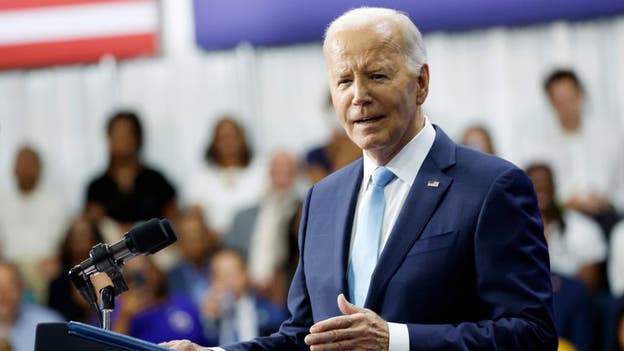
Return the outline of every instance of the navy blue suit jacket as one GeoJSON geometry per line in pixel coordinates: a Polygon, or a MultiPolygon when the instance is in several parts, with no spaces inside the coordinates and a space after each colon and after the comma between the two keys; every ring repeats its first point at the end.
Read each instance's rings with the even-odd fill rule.
{"type": "MultiPolygon", "coordinates": [[[[455,144],[436,126],[436,139],[415,180],[374,271],[365,305],[387,321],[407,324],[411,350],[557,350],[557,337],[553,321],[552,296],[548,254],[535,194],[531,183],[525,173],[506,161],[455,144]],[[438,186],[428,186],[429,181],[438,182],[438,186]]],[[[346,275],[353,219],[364,167],[361,159],[326,178],[311,188],[304,204],[300,233],[300,261],[289,292],[288,303],[291,316],[274,335],[225,348],[229,350],[308,350],[303,340],[314,323],[341,314],[335,300],[341,292],[348,296],[346,275]]]]}

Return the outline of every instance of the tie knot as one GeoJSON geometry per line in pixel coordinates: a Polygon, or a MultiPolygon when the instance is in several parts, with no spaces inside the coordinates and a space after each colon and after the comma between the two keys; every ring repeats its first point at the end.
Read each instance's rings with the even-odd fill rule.
{"type": "Polygon", "coordinates": [[[375,186],[385,187],[388,184],[396,177],[394,173],[387,168],[383,167],[377,167],[379,168],[375,169],[372,175],[372,184],[375,186]]]}

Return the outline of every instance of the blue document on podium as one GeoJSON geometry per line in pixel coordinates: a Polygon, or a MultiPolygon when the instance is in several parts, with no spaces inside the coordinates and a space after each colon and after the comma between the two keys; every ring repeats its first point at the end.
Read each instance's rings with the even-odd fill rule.
{"type": "Polygon", "coordinates": [[[102,329],[89,325],[77,322],[71,321],[68,324],[68,333],[79,337],[108,345],[114,347],[120,348],[131,351],[171,351],[171,350],[146,341],[125,335],[102,329]]]}

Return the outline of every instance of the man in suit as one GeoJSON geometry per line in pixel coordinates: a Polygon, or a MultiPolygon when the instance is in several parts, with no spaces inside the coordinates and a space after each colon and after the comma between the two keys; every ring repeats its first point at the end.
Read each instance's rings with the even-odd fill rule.
{"type": "MultiPolygon", "coordinates": [[[[226,346],[229,350],[557,350],[557,338],[552,316],[552,293],[546,245],[534,191],[526,174],[508,162],[456,145],[424,116],[422,106],[428,94],[429,70],[420,33],[408,17],[393,10],[361,7],[345,13],[327,28],[324,50],[328,63],[332,99],[338,116],[349,137],[363,150],[363,158],[329,176],[312,187],[305,200],[300,229],[300,262],[290,289],[288,302],[291,316],[274,335],[244,343],[226,346]]],[[[186,342],[173,342],[165,345],[182,350],[195,350],[197,346],[186,342]]]]}

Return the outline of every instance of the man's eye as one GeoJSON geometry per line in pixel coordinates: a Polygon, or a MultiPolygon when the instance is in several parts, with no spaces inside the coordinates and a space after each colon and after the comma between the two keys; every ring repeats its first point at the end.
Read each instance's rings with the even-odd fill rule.
{"type": "Polygon", "coordinates": [[[380,74],[373,74],[369,77],[373,80],[378,81],[382,81],[387,80],[388,77],[386,75],[380,74]]]}
{"type": "Polygon", "coordinates": [[[347,84],[351,82],[351,79],[343,79],[339,81],[339,84],[347,84]]]}

